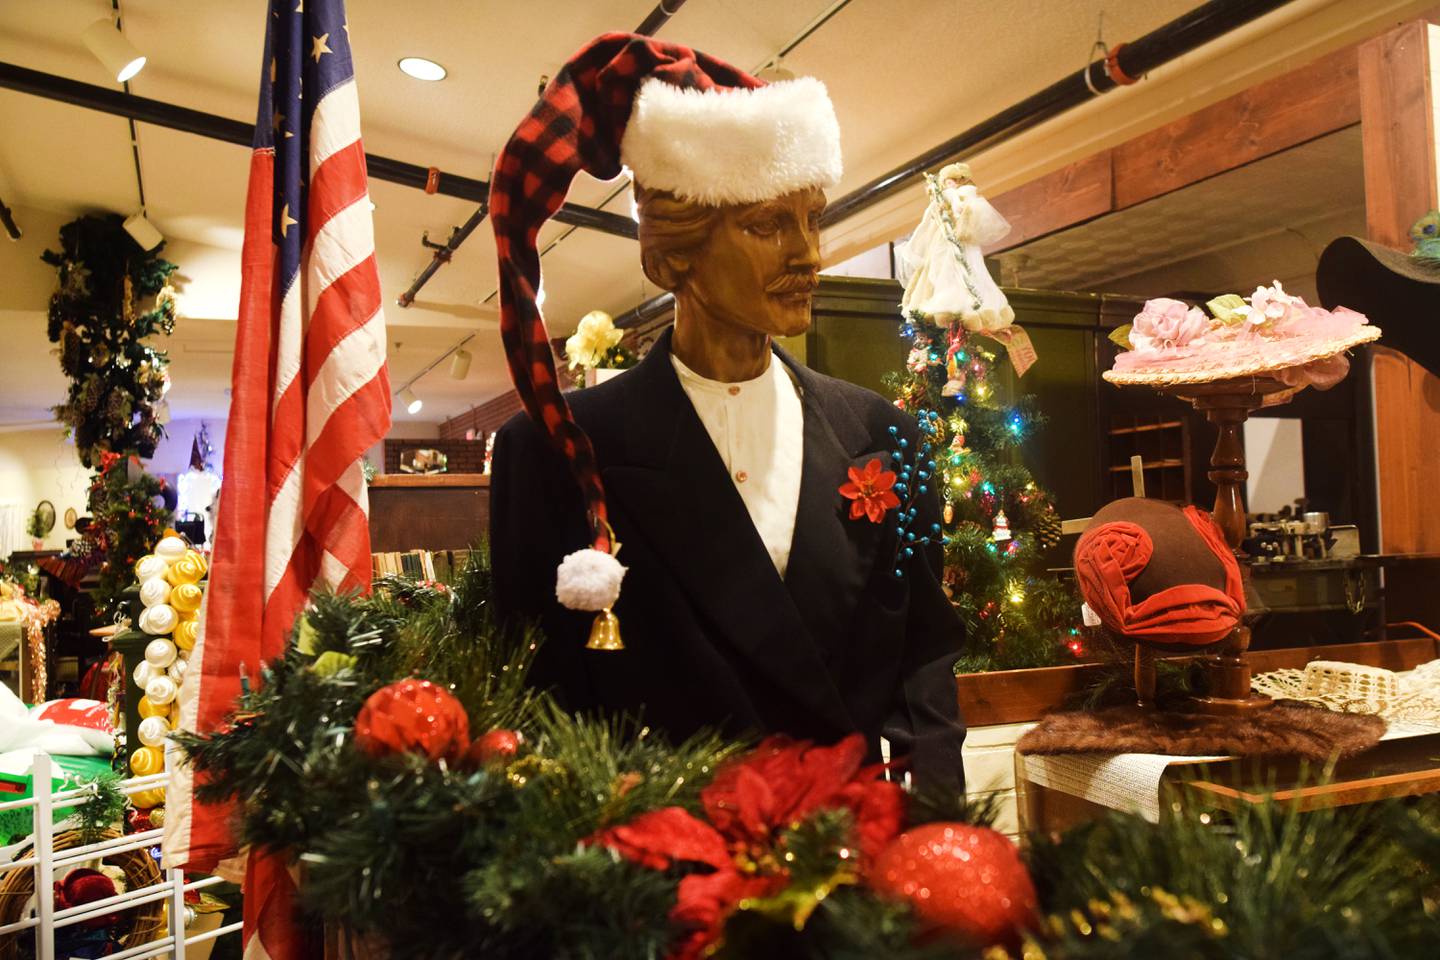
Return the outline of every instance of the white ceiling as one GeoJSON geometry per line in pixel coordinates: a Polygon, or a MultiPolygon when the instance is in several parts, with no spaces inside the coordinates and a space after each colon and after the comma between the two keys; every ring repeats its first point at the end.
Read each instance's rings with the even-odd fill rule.
{"type": "MultiPolygon", "coordinates": [[[[1112,42],[1137,37],[1197,4],[1191,0],[854,0],[787,57],[787,67],[827,82],[844,132],[847,175],[837,196],[1084,64],[1103,8],[1105,36],[1112,42]]],[[[374,154],[485,179],[494,154],[533,102],[540,76],[553,74],[572,51],[598,32],[634,29],[654,7],[654,0],[349,0],[348,15],[361,92],[365,145],[374,154]],[[449,68],[449,79],[430,85],[401,75],[394,63],[403,55],[426,55],[449,68]]],[[[36,258],[64,220],[83,210],[134,211],[138,205],[127,124],[118,118],[10,91],[0,91],[0,196],[16,210],[27,239],[0,247],[0,331],[10,348],[0,352],[0,424],[42,418],[66,386],[44,340],[42,312],[54,276],[36,258]]],[[[142,124],[138,134],[150,216],[171,241],[166,251],[188,281],[180,299],[183,319],[170,343],[176,416],[225,415],[248,152],[239,147],[142,124]]],[[[125,33],[150,61],[130,87],[135,94],[245,121],[253,119],[264,23],[263,0],[123,0],[125,33]]],[[[485,223],[409,308],[389,307],[391,380],[403,384],[459,339],[474,332],[472,371],[465,382],[449,380],[443,365],[418,382],[426,422],[449,417],[508,388],[491,306],[481,306],[495,290],[494,244],[485,223]]],[[[656,293],[642,279],[633,242],[579,229],[544,259],[551,333],[566,334],[584,312],[598,307],[617,313],[656,293]]],[[[829,6],[832,0],[689,0],[658,36],[698,47],[747,69],[758,67],[829,6]]],[[[3,0],[0,4],[0,60],[92,83],[114,86],[79,41],[79,31],[110,8],[107,0],[3,0]]],[[[442,240],[475,205],[385,183],[372,183],[381,282],[391,302],[430,258],[419,242],[422,232],[442,240]]],[[[582,179],[570,193],[575,202],[597,204],[612,188],[582,179]]],[[[569,229],[553,223],[541,235],[546,242],[569,229]]],[[[608,209],[628,212],[624,195],[608,209]]]]}

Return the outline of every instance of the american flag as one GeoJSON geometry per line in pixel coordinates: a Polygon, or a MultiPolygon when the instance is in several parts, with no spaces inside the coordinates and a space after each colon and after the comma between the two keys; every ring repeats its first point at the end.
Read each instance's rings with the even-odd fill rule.
{"type": "MultiPolygon", "coordinates": [[[[390,423],[390,388],[386,369],[385,334],[355,77],[343,0],[270,0],[247,202],[231,404],[209,588],[181,701],[181,727],[206,733],[219,727],[240,693],[242,671],[256,684],[261,664],[282,653],[297,615],[315,586],[368,590],[371,572],[363,453],[387,434],[390,423]]],[[[173,778],[167,805],[166,863],[209,872],[237,851],[227,827],[227,810],[195,801],[186,770],[173,778]]],[[[246,957],[298,957],[300,946],[287,933],[292,888],[282,862],[252,855],[246,867],[246,957]]]]}

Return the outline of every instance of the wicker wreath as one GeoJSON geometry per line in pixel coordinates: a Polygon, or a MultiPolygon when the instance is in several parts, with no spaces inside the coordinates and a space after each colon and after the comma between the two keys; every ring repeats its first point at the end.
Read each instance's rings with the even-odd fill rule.
{"type": "MultiPolygon", "coordinates": [[[[33,914],[35,907],[35,867],[28,866],[9,870],[0,875],[0,926],[17,922],[33,914]]],[[[120,927],[122,931],[121,942],[125,949],[153,941],[165,925],[165,900],[157,900],[121,912],[120,927]]],[[[102,857],[103,862],[121,868],[124,872],[126,888],[132,890],[160,883],[163,878],[159,867],[147,850],[142,848],[102,857]]],[[[0,960],[17,960],[23,939],[33,937],[32,930],[0,936],[0,960]]],[[[58,851],[85,844],[79,831],[67,831],[54,836],[54,849],[58,851]]],[[[122,835],[116,830],[108,830],[99,834],[92,842],[116,839],[122,835]]]]}

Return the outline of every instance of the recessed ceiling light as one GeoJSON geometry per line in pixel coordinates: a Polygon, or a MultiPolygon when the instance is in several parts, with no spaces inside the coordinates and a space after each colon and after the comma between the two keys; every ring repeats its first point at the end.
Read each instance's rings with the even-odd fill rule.
{"type": "Polygon", "coordinates": [[[447,75],[446,69],[441,65],[429,59],[418,57],[406,57],[398,60],[398,66],[401,71],[416,79],[426,81],[436,81],[443,80],[447,75]]]}

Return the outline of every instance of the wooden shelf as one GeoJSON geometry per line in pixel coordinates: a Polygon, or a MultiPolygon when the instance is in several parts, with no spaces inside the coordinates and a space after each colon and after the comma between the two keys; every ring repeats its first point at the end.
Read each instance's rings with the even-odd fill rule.
{"type": "Polygon", "coordinates": [[[488,487],[490,483],[490,476],[486,474],[441,473],[437,474],[378,474],[369,486],[375,488],[403,488],[488,487]]]}
{"type": "MultiPolygon", "coordinates": [[[[1166,459],[1162,460],[1143,462],[1142,469],[1176,468],[1185,466],[1185,461],[1182,459],[1166,459]]],[[[1109,466],[1110,473],[1128,473],[1132,467],[1128,464],[1109,466]]]]}
{"type": "Polygon", "coordinates": [[[1113,436],[1139,433],[1167,429],[1180,429],[1183,425],[1182,421],[1177,420],[1129,427],[1111,428],[1108,433],[1113,436]]]}

